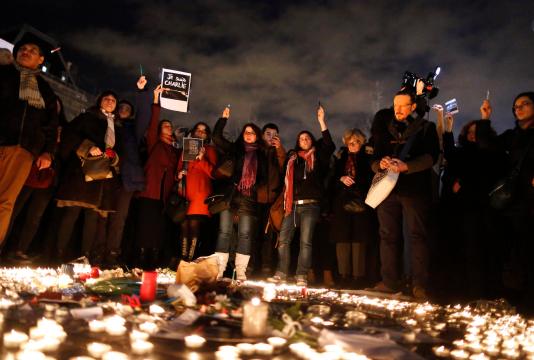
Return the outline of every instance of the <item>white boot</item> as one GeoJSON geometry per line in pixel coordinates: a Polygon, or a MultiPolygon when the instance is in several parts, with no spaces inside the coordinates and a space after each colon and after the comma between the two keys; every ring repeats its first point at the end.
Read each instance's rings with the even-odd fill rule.
{"type": "Polygon", "coordinates": [[[250,257],[250,255],[246,255],[238,253],[236,253],[235,260],[235,266],[236,276],[237,280],[242,281],[246,281],[247,279],[246,275],[246,271],[250,257]]]}
{"type": "Polygon", "coordinates": [[[229,253],[214,252],[216,253],[213,253],[217,256],[218,268],[218,272],[217,279],[222,279],[224,272],[226,268],[229,256],[229,253]]]}

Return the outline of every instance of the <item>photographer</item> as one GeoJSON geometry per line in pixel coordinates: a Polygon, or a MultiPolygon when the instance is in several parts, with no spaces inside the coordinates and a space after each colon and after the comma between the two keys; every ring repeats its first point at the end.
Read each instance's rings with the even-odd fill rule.
{"type": "Polygon", "coordinates": [[[382,281],[372,289],[376,291],[393,292],[398,289],[400,277],[398,271],[399,248],[403,242],[403,233],[407,234],[408,239],[404,239],[411,242],[411,248],[413,276],[413,285],[412,294],[417,298],[426,298],[426,286],[428,275],[427,243],[429,215],[432,196],[432,167],[439,155],[439,143],[435,125],[418,116],[411,116],[417,107],[415,94],[407,90],[400,90],[393,99],[393,111],[382,110],[377,113],[373,122],[372,131],[374,150],[373,171],[388,170],[399,174],[398,181],[390,194],[377,208],[379,224],[382,281]],[[403,160],[399,158],[403,149],[409,142],[410,146],[403,160]],[[407,228],[403,230],[403,223],[407,228]]]}

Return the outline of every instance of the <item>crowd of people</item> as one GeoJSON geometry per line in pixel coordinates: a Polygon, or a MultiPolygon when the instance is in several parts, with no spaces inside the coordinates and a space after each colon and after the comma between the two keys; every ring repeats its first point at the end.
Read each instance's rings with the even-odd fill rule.
{"type": "Polygon", "coordinates": [[[300,131],[288,152],[281,143],[279,125],[247,123],[235,139],[229,139],[225,127],[232,121],[230,107],[225,108],[212,130],[208,122],[199,122],[186,132],[161,117],[159,99],[164,89],[158,86],[151,90],[144,75],[138,79],[135,105],[110,90],[102,92],[94,105],[73,119],[64,119],[61,101],[39,74],[45,55],[38,40],[24,38],[15,45],[13,62],[0,65],[0,239],[3,261],[60,263],[81,255],[102,266],[175,267],[180,260],[190,261],[202,255],[216,254],[219,266],[219,277],[230,276],[242,281],[257,273],[276,283],[288,281],[293,273],[298,286],[322,280],[326,286],[367,287],[374,291],[393,293],[404,290],[416,298],[427,298],[431,284],[441,278],[444,289],[456,282],[457,291],[476,297],[499,296],[506,287],[528,296],[534,288],[534,274],[532,262],[534,206],[534,92],[520,93],[511,106],[516,125],[498,136],[491,126],[491,102],[483,100],[479,119],[466,123],[456,141],[453,134],[454,117],[438,105],[428,108],[422,82],[414,88],[403,88],[393,96],[393,105],[376,113],[371,129],[359,129],[348,126],[342,137],[343,146],[337,151],[328,126],[324,107],[317,106],[317,124],[322,136],[316,139],[311,128],[300,131]],[[392,175],[397,180],[375,209],[364,203],[378,173],[392,175]],[[196,159],[185,160],[181,140],[184,136],[203,140],[196,159]],[[504,189],[511,199],[499,202],[494,198],[504,189]],[[437,114],[437,122],[427,121],[430,110],[437,114]]]}

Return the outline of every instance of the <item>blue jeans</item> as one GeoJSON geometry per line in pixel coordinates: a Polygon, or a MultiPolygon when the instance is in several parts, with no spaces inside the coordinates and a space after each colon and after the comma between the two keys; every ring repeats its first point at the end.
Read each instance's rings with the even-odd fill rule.
{"type": "Polygon", "coordinates": [[[287,275],[289,271],[290,259],[290,245],[294,235],[296,227],[300,225],[300,250],[298,258],[298,262],[296,271],[296,275],[307,275],[308,271],[311,267],[312,255],[312,241],[314,229],[320,214],[320,208],[318,204],[310,204],[306,205],[295,205],[290,215],[286,216],[283,220],[281,227],[278,250],[279,256],[278,271],[287,275]]]}
{"type": "MultiPolygon", "coordinates": [[[[239,214],[238,231],[238,243],[236,252],[245,255],[250,255],[252,242],[255,240],[257,229],[258,220],[256,216],[245,214],[239,214]]],[[[229,251],[233,233],[233,218],[234,214],[230,209],[220,212],[220,221],[218,237],[217,241],[216,252],[228,253],[229,251]]]]}

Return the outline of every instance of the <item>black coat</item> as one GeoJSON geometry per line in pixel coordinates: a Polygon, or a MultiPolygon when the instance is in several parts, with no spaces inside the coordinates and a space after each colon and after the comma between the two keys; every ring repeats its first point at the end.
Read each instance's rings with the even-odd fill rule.
{"type": "Polygon", "coordinates": [[[362,146],[362,150],[356,154],[355,159],[356,173],[355,184],[349,188],[340,181],[341,177],[346,175],[345,168],[349,154],[346,148],[342,149],[339,158],[336,158],[335,164],[334,175],[329,193],[333,199],[332,212],[332,225],[330,228],[330,239],[337,243],[340,242],[375,242],[378,235],[378,225],[375,211],[368,206],[363,213],[351,213],[344,210],[343,207],[345,200],[349,197],[348,193],[354,191],[364,200],[371,183],[374,174],[371,169],[369,156],[364,152],[362,146]]]}
{"type": "Polygon", "coordinates": [[[412,134],[416,134],[410,150],[404,160],[408,165],[409,171],[405,173],[401,173],[393,191],[401,195],[412,196],[421,196],[430,198],[432,195],[432,165],[436,162],[440,152],[438,137],[435,124],[428,121],[420,117],[412,118],[410,115],[406,121],[406,130],[400,131],[392,109],[385,109],[379,111],[375,116],[372,127],[372,145],[374,149],[373,164],[373,170],[377,171],[379,167],[378,164],[384,156],[399,157],[407,141],[412,134]],[[420,166],[424,162],[426,166],[420,166]]]}
{"type": "Polygon", "coordinates": [[[25,101],[19,100],[20,72],[12,65],[0,65],[0,146],[20,145],[31,153],[36,157],[45,152],[53,153],[55,148],[57,135],[58,118],[57,109],[57,97],[52,90],[47,82],[40,75],[36,75],[39,91],[45,103],[45,109],[38,109],[31,106],[25,101]]]}
{"type": "MultiPolygon", "coordinates": [[[[252,189],[252,196],[249,197],[239,194],[237,190],[234,199],[234,206],[241,211],[245,210],[248,213],[255,213],[257,205],[257,191],[261,188],[265,188],[269,189],[269,193],[275,192],[279,189],[280,179],[280,170],[275,149],[271,147],[262,147],[261,144],[257,151],[258,163],[256,178],[256,182],[252,189]]],[[[223,154],[222,158],[230,158],[234,160],[234,171],[227,186],[229,187],[240,182],[245,158],[245,152],[240,141],[231,142],[225,138],[223,134],[227,121],[225,118],[220,118],[215,125],[212,138],[217,150],[223,154]]]]}
{"type": "MultiPolygon", "coordinates": [[[[71,202],[75,205],[91,208],[103,211],[112,211],[116,210],[116,196],[117,190],[121,187],[117,174],[112,167],[113,178],[86,182],[81,166],[81,161],[76,152],[84,140],[88,140],[92,142],[104,152],[107,149],[104,140],[107,128],[107,121],[105,115],[97,108],[91,108],[86,112],[79,115],[68,124],[62,132],[62,139],[59,152],[61,157],[64,161],[59,188],[56,197],[59,200],[71,202]]],[[[115,149],[120,148],[120,139],[116,131],[116,144],[115,149]]],[[[118,153],[120,159],[121,154],[118,153]]]]}

